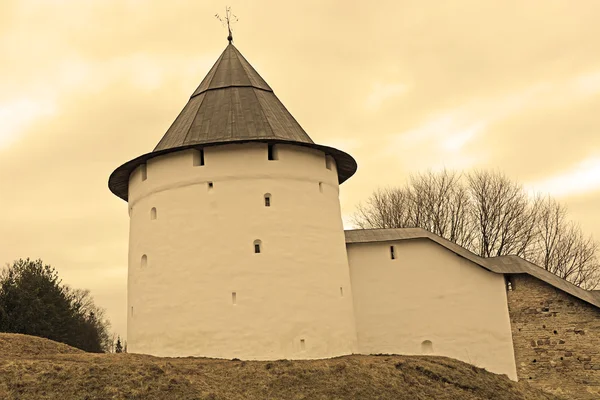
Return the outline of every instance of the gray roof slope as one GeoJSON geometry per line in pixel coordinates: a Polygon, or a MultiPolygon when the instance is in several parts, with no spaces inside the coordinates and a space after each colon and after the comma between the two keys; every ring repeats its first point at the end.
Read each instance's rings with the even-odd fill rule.
{"type": "Polygon", "coordinates": [[[600,308],[600,298],[595,291],[590,291],[580,288],[540,267],[517,256],[504,256],[489,258],[481,257],[452,242],[421,228],[393,228],[389,229],[368,229],[346,230],[345,235],[347,244],[419,239],[428,239],[435,242],[462,257],[477,264],[490,271],[501,274],[527,274],[545,282],[552,286],[595,306],[600,308]]]}
{"type": "Polygon", "coordinates": [[[226,48],[192,95],[183,109],[152,152],[143,155],[122,165],[113,172],[109,179],[109,188],[115,194],[126,201],[128,197],[128,181],[131,173],[136,167],[157,156],[189,148],[202,147],[227,143],[243,143],[251,141],[292,144],[316,149],[332,156],[336,161],[339,183],[343,183],[357,171],[356,161],[347,153],[330,147],[315,144],[309,136],[275,95],[271,88],[234,46],[230,43],[226,48]]]}

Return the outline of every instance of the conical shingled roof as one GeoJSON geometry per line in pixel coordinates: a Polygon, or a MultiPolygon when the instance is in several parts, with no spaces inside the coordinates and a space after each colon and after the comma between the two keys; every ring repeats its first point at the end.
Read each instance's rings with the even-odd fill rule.
{"type": "Polygon", "coordinates": [[[115,170],[109,179],[109,187],[114,194],[127,200],[129,176],[137,166],[156,156],[193,147],[203,147],[225,143],[257,141],[273,143],[287,143],[314,148],[333,156],[337,165],[340,184],[354,174],[357,168],[355,160],[349,155],[336,149],[315,144],[308,135],[279,100],[269,86],[234,46],[230,43],[207,74],[190,99],[153,151],[128,162],[115,170]]]}

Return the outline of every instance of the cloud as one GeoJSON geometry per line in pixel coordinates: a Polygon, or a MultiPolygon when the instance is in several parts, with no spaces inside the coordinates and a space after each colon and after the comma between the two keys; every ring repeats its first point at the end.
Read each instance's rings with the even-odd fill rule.
{"type": "Polygon", "coordinates": [[[18,138],[18,134],[28,127],[35,119],[45,116],[50,116],[56,114],[56,103],[49,99],[21,98],[5,102],[0,104],[0,121],[2,121],[2,127],[0,130],[0,150],[7,147],[18,138]]]}
{"type": "Polygon", "coordinates": [[[375,110],[379,109],[384,102],[390,99],[398,96],[407,92],[407,86],[403,84],[399,83],[393,83],[383,84],[377,81],[372,87],[370,92],[366,98],[366,107],[370,110],[375,110]]]}
{"type": "Polygon", "coordinates": [[[593,156],[581,162],[574,166],[569,170],[553,176],[548,177],[538,181],[526,184],[525,187],[530,193],[540,192],[545,194],[549,194],[555,197],[562,197],[570,195],[577,195],[600,190],[600,156],[593,156]]]}
{"type": "Polygon", "coordinates": [[[478,163],[485,162],[485,154],[491,150],[482,143],[483,137],[491,126],[510,117],[537,109],[549,109],[565,107],[573,103],[582,101],[600,92],[600,71],[593,71],[576,75],[558,82],[543,81],[510,92],[484,98],[471,99],[459,106],[431,113],[413,127],[399,133],[388,135],[388,144],[382,153],[386,155],[395,155],[398,148],[410,154],[412,149],[428,149],[426,154],[419,154],[418,159],[411,158],[412,167],[439,169],[443,167],[463,169],[472,167],[478,163]]]}

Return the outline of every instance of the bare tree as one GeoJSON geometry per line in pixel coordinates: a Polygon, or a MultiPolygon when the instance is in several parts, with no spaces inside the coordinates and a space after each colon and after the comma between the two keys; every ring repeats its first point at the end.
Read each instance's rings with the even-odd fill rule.
{"type": "Polygon", "coordinates": [[[472,218],[477,232],[475,244],[476,253],[484,257],[491,257],[511,254],[526,257],[535,237],[535,230],[539,208],[539,200],[530,201],[522,186],[511,181],[502,173],[483,171],[477,171],[467,175],[468,187],[472,204],[472,218]]]}
{"type": "Polygon", "coordinates": [[[536,241],[531,261],[551,272],[578,285],[590,290],[595,289],[600,283],[600,264],[597,257],[598,243],[590,236],[585,238],[579,225],[566,219],[567,211],[565,207],[552,198],[548,197],[542,201],[536,229],[536,241]]]}
{"type": "Polygon", "coordinates": [[[385,189],[379,189],[374,192],[365,204],[358,205],[356,214],[352,218],[353,222],[362,229],[373,228],[389,228],[408,227],[413,226],[409,217],[409,212],[412,208],[409,204],[410,201],[408,192],[400,188],[389,188],[385,189]]]}
{"type": "Polygon", "coordinates": [[[380,189],[374,192],[365,203],[360,203],[353,217],[354,224],[361,228],[391,228],[420,227],[458,244],[483,257],[491,257],[511,254],[520,256],[577,285],[589,289],[597,288],[600,283],[600,265],[597,257],[598,243],[591,237],[585,237],[579,226],[566,220],[566,209],[550,197],[529,196],[520,185],[498,172],[480,171],[464,174],[444,170],[436,173],[430,171],[411,176],[407,185],[403,187],[380,189]]]}
{"type": "Polygon", "coordinates": [[[462,175],[448,170],[437,173],[431,171],[411,176],[409,186],[407,190],[411,204],[408,213],[411,217],[409,225],[416,227],[422,227],[436,234],[467,248],[472,246],[474,238],[470,216],[471,205],[468,192],[461,182],[462,175]]]}

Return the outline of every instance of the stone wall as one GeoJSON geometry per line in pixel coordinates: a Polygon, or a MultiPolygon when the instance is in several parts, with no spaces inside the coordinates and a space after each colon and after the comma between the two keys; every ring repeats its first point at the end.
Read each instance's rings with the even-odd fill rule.
{"type": "Polygon", "coordinates": [[[506,277],[509,283],[508,301],[518,378],[551,393],[570,399],[600,399],[600,309],[553,287],[529,275],[520,274],[506,277]]]}

